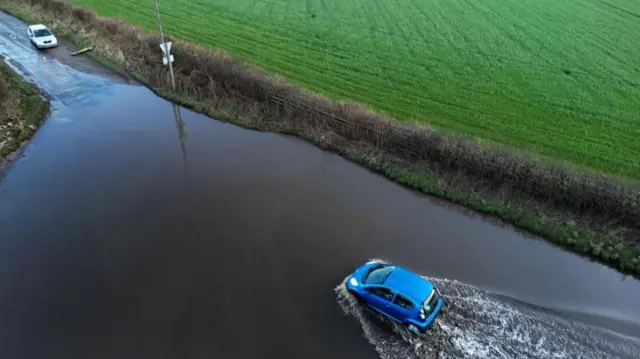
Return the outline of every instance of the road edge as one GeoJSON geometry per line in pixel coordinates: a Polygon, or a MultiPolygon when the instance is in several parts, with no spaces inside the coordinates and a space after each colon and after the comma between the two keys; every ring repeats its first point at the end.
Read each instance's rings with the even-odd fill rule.
{"type": "MultiPolygon", "coordinates": [[[[11,139],[7,144],[0,149],[0,181],[12,165],[21,155],[26,146],[47,118],[50,112],[50,103],[42,94],[40,90],[34,85],[25,80],[6,63],[2,57],[0,57],[0,75],[4,80],[8,91],[15,98],[7,100],[19,102],[19,112],[13,120],[20,123],[15,126],[20,133],[11,139]]],[[[0,116],[9,116],[1,111],[0,116]]]]}

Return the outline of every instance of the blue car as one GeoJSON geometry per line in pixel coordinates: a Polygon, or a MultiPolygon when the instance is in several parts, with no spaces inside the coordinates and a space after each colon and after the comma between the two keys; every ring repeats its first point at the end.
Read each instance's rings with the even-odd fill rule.
{"type": "Polygon", "coordinates": [[[346,282],[346,289],[362,302],[383,315],[407,327],[408,330],[417,334],[425,332],[443,307],[443,300],[439,292],[432,283],[418,275],[404,268],[388,263],[384,263],[377,261],[371,261],[356,269],[348,278],[346,282]]]}

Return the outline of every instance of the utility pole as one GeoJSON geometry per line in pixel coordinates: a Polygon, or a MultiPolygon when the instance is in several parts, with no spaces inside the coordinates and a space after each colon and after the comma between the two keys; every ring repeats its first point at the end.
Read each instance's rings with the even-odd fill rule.
{"type": "Polygon", "coordinates": [[[163,35],[159,9],[158,0],[155,0],[155,7],[157,24],[161,43],[161,48],[164,48],[163,52],[165,56],[166,62],[168,63],[170,71],[171,81],[172,87],[175,91],[175,79],[172,64],[172,58],[170,54],[170,45],[166,45],[164,39],[163,35]]]}

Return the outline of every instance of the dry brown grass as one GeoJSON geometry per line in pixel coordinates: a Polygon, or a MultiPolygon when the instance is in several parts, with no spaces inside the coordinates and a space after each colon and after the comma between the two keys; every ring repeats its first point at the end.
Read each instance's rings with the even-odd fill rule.
{"type": "MultiPolygon", "coordinates": [[[[4,71],[0,71],[0,126],[0,130],[4,130],[5,136],[0,133],[0,137],[6,137],[7,124],[19,118],[20,112],[20,93],[18,89],[9,85],[8,81],[5,78],[6,75],[4,71]]],[[[3,64],[2,66],[7,66],[3,64]]]]}
{"type": "MultiPolygon", "coordinates": [[[[565,165],[542,160],[504,148],[488,146],[475,141],[442,133],[427,127],[401,124],[354,103],[338,103],[313,94],[230,57],[220,51],[213,51],[169,38],[166,41],[174,41],[173,52],[177,60],[175,64],[177,93],[213,107],[231,103],[237,108],[248,109],[260,123],[252,126],[261,129],[277,129],[309,138],[310,133],[322,133],[325,139],[322,145],[343,152],[347,146],[362,145],[383,155],[419,165],[442,177],[444,182],[465,186],[474,193],[498,193],[516,197],[523,203],[534,203],[533,207],[550,212],[564,211],[579,221],[594,220],[604,227],[634,233],[640,226],[640,191],[637,185],[600,174],[578,170],[565,165]]],[[[128,71],[140,75],[151,88],[167,89],[168,73],[159,60],[161,55],[157,38],[118,20],[99,17],[90,11],[78,8],[59,0],[8,0],[33,10],[59,30],[79,42],[91,43],[100,54],[118,63],[128,71]]]]}
{"type": "Polygon", "coordinates": [[[37,90],[22,80],[19,75],[14,72],[0,59],[0,169],[4,166],[6,156],[14,152],[26,140],[35,132],[30,125],[37,126],[43,121],[49,109],[48,103],[42,98],[37,90]]]}
{"type": "Polygon", "coordinates": [[[8,90],[6,87],[6,83],[4,79],[4,77],[0,77],[0,103],[3,103],[5,99],[6,99],[8,94],[8,90]]]}

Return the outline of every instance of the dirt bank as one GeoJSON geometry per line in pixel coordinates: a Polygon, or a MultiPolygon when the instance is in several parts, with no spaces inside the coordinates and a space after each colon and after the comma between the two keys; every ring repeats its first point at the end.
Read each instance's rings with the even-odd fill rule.
{"type": "Polygon", "coordinates": [[[537,159],[531,156],[449,135],[424,127],[403,125],[356,104],[339,103],[317,96],[217,51],[212,51],[174,40],[174,48],[177,92],[168,90],[168,73],[159,60],[161,55],[156,37],[119,21],[98,17],[90,11],[78,8],[57,0],[0,0],[2,7],[17,15],[49,24],[81,46],[91,45],[96,48],[95,54],[113,65],[130,73],[161,95],[221,119],[254,129],[294,134],[375,170],[397,181],[429,194],[438,196],[497,217],[572,250],[595,258],[624,272],[640,274],[640,247],[636,230],[640,225],[640,192],[636,185],[612,178],[537,159]]]}
{"type": "Polygon", "coordinates": [[[11,160],[13,154],[19,149],[21,145],[33,135],[45,118],[49,111],[49,105],[36,88],[27,83],[4,62],[0,59],[0,173],[11,160]]]}

